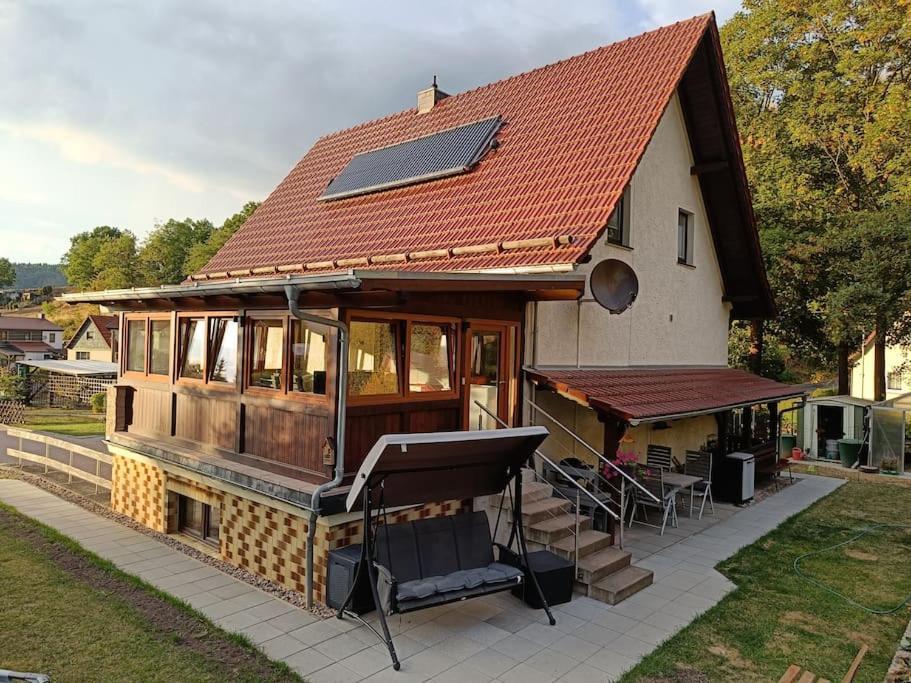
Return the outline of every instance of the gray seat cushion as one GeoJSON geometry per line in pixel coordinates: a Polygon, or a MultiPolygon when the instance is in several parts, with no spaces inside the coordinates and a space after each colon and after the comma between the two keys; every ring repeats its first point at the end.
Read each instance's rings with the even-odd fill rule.
{"type": "Polygon", "coordinates": [[[398,585],[397,599],[402,602],[424,599],[438,593],[449,593],[477,588],[484,585],[498,584],[510,581],[516,581],[523,574],[521,570],[504,564],[494,562],[487,566],[473,569],[456,571],[447,575],[409,581],[398,585]]]}

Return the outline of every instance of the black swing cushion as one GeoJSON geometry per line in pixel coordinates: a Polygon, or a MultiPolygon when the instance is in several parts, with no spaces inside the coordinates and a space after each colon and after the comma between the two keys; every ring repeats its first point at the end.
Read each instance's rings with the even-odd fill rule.
{"type": "Polygon", "coordinates": [[[383,611],[388,614],[407,612],[431,606],[509,589],[523,581],[523,571],[495,561],[488,520],[484,511],[438,518],[432,518],[378,527],[375,540],[378,590],[383,611]]]}

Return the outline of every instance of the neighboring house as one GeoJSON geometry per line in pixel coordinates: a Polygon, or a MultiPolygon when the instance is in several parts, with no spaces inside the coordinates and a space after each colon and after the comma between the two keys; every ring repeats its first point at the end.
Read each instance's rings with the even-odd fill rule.
{"type": "Polygon", "coordinates": [[[0,357],[6,364],[22,360],[39,360],[56,358],[62,355],[63,343],[62,337],[63,329],[42,316],[37,318],[8,315],[0,315],[0,357]]]}
{"type": "Polygon", "coordinates": [[[95,360],[117,363],[119,355],[118,343],[119,321],[118,316],[90,315],[83,322],[71,340],[67,343],[67,360],[95,360]]]}
{"type": "MultiPolygon", "coordinates": [[[[893,399],[911,392],[911,349],[895,345],[886,346],[885,359],[886,383],[886,400],[893,399]]],[[[851,371],[850,388],[850,394],[855,397],[873,400],[875,396],[874,381],[874,336],[872,332],[863,342],[860,349],[852,358],[854,364],[851,371]]]]}
{"type": "MultiPolygon", "coordinates": [[[[608,458],[621,444],[642,454],[649,443],[671,445],[678,460],[691,448],[772,450],[777,402],[803,391],[726,367],[726,340],[730,318],[768,318],[775,310],[763,266],[714,18],[707,14],[451,97],[434,87],[418,93],[418,107],[321,138],[205,268],[181,285],[69,295],[67,301],[97,303],[122,313],[121,376],[109,405],[113,464],[112,508],[160,531],[190,534],[223,559],[320,600],[325,600],[327,552],[360,538],[360,521],[343,510],[344,488],[378,437],[387,433],[444,431],[495,427],[476,400],[508,424],[549,423],[522,400],[532,397],[608,458]],[[639,294],[631,310],[612,316],[591,300],[587,276],[605,258],[630,263],[639,278],[639,294]],[[768,404],[768,431],[758,444],[750,407],[768,404]],[[349,331],[344,339],[326,319],[349,331]]],[[[457,500],[389,513],[393,522],[456,513],[473,503],[457,500]]],[[[548,448],[589,457],[561,435],[548,448]]],[[[611,535],[592,531],[585,543],[610,544],[611,535]]]]}

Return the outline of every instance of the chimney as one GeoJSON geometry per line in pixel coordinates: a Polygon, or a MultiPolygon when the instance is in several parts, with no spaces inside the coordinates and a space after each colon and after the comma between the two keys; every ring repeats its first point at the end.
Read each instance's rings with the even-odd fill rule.
{"type": "Polygon", "coordinates": [[[422,114],[431,111],[438,103],[449,95],[438,88],[436,74],[433,78],[433,83],[431,87],[418,92],[417,97],[417,113],[422,114]]]}

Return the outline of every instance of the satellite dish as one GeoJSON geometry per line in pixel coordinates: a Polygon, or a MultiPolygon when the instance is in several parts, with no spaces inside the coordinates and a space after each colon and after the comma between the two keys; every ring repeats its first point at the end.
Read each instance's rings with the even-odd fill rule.
{"type": "Polygon", "coordinates": [[[619,314],[629,308],[636,299],[639,289],[638,279],[633,269],[625,262],[615,259],[607,259],[598,263],[593,270],[590,277],[590,286],[591,294],[598,303],[612,314],[619,314]]]}

